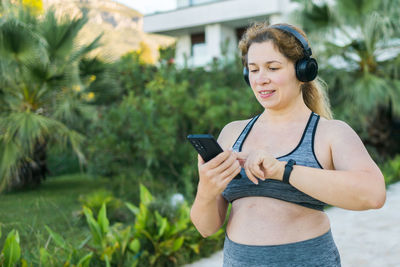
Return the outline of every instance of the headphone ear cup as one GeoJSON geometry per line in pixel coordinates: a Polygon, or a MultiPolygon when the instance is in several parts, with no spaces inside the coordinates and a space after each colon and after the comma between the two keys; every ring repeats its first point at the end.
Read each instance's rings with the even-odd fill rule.
{"type": "Polygon", "coordinates": [[[298,60],[295,67],[296,75],[299,81],[305,82],[309,82],[315,79],[318,73],[318,66],[317,61],[313,58],[305,58],[298,60]]]}
{"type": "Polygon", "coordinates": [[[243,69],[243,76],[245,81],[248,85],[249,86],[250,86],[249,75],[249,71],[245,66],[243,69]]]}

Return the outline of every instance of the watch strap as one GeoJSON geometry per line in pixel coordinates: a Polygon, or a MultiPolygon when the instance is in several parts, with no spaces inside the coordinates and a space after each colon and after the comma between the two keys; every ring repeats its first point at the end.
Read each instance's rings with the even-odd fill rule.
{"type": "Polygon", "coordinates": [[[293,165],[296,165],[296,161],[292,159],[289,159],[289,160],[285,166],[283,177],[283,183],[289,184],[289,181],[290,175],[293,169],[293,165]]]}

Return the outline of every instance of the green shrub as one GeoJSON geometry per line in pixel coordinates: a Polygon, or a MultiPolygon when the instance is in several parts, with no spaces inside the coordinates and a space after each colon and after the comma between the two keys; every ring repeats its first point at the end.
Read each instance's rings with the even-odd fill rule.
{"type": "MultiPolygon", "coordinates": [[[[109,190],[103,188],[95,191],[89,194],[84,195],[80,195],[78,200],[83,206],[89,208],[93,213],[96,217],[104,203],[107,208],[108,213],[108,217],[111,222],[127,222],[130,217],[131,217],[122,200],[114,196],[113,192],[109,190]]],[[[84,215],[84,208],[80,214],[84,215]]]]}
{"type": "Polygon", "coordinates": [[[96,255],[96,259],[98,263],[103,262],[108,266],[112,265],[115,266],[136,266],[139,260],[133,256],[139,252],[140,246],[139,240],[134,238],[130,226],[124,227],[120,224],[114,224],[111,228],[109,225],[109,221],[106,214],[106,206],[104,202],[95,221],[92,211],[88,208],[84,206],[84,211],[89,228],[91,232],[91,241],[89,245],[90,250],[94,251],[96,255]],[[132,257],[128,256],[133,253],[132,257]]]}
{"type": "Polygon", "coordinates": [[[50,176],[59,176],[69,174],[78,173],[82,172],[81,165],[77,156],[70,150],[66,150],[56,146],[53,146],[48,149],[47,159],[48,169],[50,176]]]}
{"type": "Polygon", "coordinates": [[[52,241],[55,244],[51,247],[47,244],[43,247],[39,249],[39,266],[67,266],[88,267],[91,261],[93,256],[93,252],[88,252],[82,249],[85,244],[86,246],[87,240],[84,240],[80,245],[75,247],[69,243],[65,241],[63,237],[52,230],[46,226],[46,229],[49,235],[48,243],[52,241]]]}
{"type": "Polygon", "coordinates": [[[216,62],[207,72],[204,68],[192,69],[178,69],[172,64],[161,64],[156,73],[148,71],[146,75],[153,75],[148,79],[143,80],[138,85],[131,83],[132,88],[124,88],[128,93],[119,104],[102,111],[98,120],[92,126],[90,130],[90,139],[87,149],[89,157],[88,172],[111,177],[124,175],[135,180],[136,184],[143,182],[153,191],[157,192],[156,188],[167,184],[188,197],[193,196],[197,182],[196,153],[187,141],[186,136],[193,133],[209,133],[217,137],[224,125],[233,120],[246,119],[261,111],[259,105],[254,104],[253,93],[249,88],[245,88],[239,69],[233,65],[222,66],[216,62]],[[134,86],[144,86],[139,88],[134,86]]]}
{"type": "Polygon", "coordinates": [[[175,204],[154,197],[145,186],[140,185],[140,204],[136,206],[129,202],[124,203],[135,216],[133,223],[128,225],[117,223],[111,224],[107,216],[107,206],[104,201],[96,216],[90,208],[84,206],[83,210],[90,233],[73,244],[65,240],[62,236],[46,226],[48,237],[46,244],[40,246],[28,260],[21,258],[21,251],[19,243],[19,236],[17,230],[12,230],[5,241],[0,257],[0,266],[61,266],[70,267],[107,266],[130,267],[139,266],[162,267],[182,265],[211,254],[222,248],[224,230],[222,229],[212,236],[206,239],[201,236],[190,221],[190,209],[185,201],[175,204]]]}
{"type": "Polygon", "coordinates": [[[126,95],[130,92],[134,92],[135,95],[139,95],[143,94],[146,83],[152,80],[157,69],[154,65],[143,63],[140,59],[140,54],[136,52],[129,52],[123,56],[117,61],[115,62],[113,67],[117,74],[117,79],[120,85],[121,89],[121,94],[119,100],[121,100],[122,96],[126,95]]]}
{"type": "Polygon", "coordinates": [[[140,187],[140,197],[141,201],[139,207],[130,203],[126,203],[130,210],[134,213],[136,217],[134,227],[135,235],[140,241],[141,247],[140,266],[177,266],[194,260],[202,256],[207,256],[221,248],[224,230],[222,229],[208,239],[208,242],[204,242],[204,240],[190,221],[190,209],[185,201],[171,208],[171,203],[167,201],[162,202],[158,202],[142,184],[140,187]],[[162,210],[164,214],[160,213],[162,210]]]}
{"type": "Polygon", "coordinates": [[[383,173],[385,180],[386,185],[388,185],[398,181],[400,181],[400,155],[397,155],[397,156],[390,160],[386,161],[386,163],[384,163],[381,169],[383,173]]]}
{"type": "MultiPolygon", "coordinates": [[[[2,250],[0,256],[0,266],[4,266],[9,267],[14,266],[20,259],[21,255],[21,251],[19,243],[19,236],[18,231],[12,230],[8,235],[6,239],[2,250]]],[[[1,236],[1,230],[0,232],[0,238],[1,236]]]]}

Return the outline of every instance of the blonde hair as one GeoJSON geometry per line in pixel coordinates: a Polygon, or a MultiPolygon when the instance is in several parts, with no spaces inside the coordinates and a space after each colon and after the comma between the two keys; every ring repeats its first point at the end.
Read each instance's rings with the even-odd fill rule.
{"type": "MultiPolygon", "coordinates": [[[[297,40],[295,36],[279,29],[270,27],[267,22],[257,22],[248,28],[243,35],[239,43],[239,48],[241,51],[243,64],[247,69],[247,56],[249,47],[254,43],[260,43],[268,41],[272,41],[282,54],[291,61],[295,62],[304,57],[304,50],[300,43],[297,40]]],[[[326,85],[324,81],[318,77],[316,79],[310,82],[303,82],[301,88],[303,99],[309,109],[327,119],[331,119],[333,118],[329,100],[326,94],[326,85]]],[[[292,28],[300,33],[308,42],[308,40],[304,32],[300,29],[292,25],[286,24],[274,24],[277,25],[285,25],[292,28]]]]}

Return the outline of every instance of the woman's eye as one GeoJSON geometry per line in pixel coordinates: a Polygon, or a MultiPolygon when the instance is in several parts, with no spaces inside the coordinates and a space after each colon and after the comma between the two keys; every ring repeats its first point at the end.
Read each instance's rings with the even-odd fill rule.
{"type": "Polygon", "coordinates": [[[256,70],[250,70],[250,72],[254,72],[252,73],[259,71],[255,69],[256,70]]]}
{"type": "Polygon", "coordinates": [[[273,71],[278,70],[280,68],[276,68],[270,67],[269,69],[273,71]]]}

